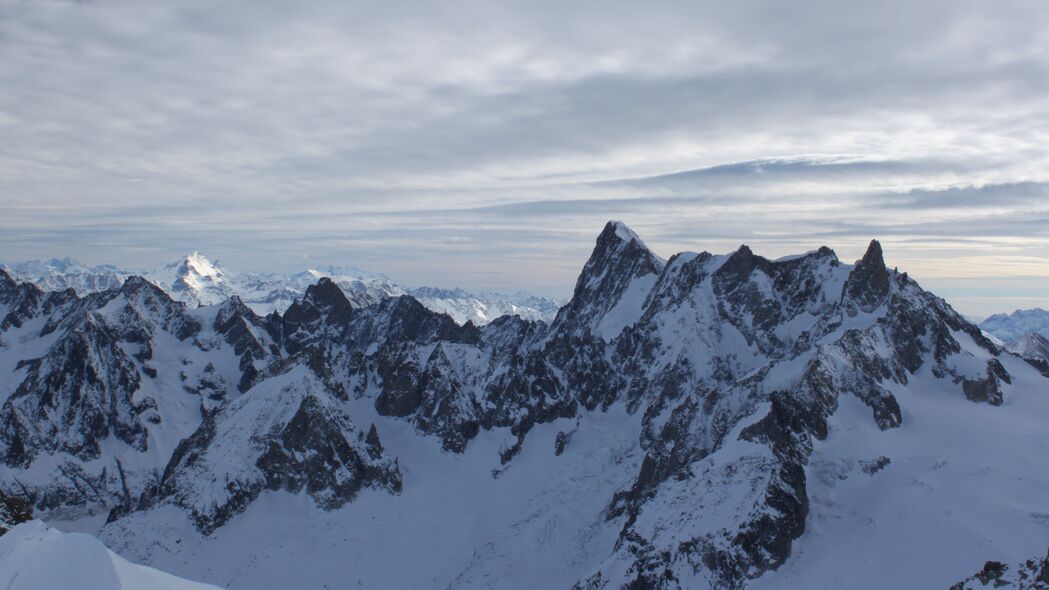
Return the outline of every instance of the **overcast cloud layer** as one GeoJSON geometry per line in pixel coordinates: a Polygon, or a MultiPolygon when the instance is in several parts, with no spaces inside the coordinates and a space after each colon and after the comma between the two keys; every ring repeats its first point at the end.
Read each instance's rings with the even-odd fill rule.
{"type": "Polygon", "coordinates": [[[197,2],[0,0],[0,261],[71,255],[85,262],[148,268],[196,249],[234,269],[288,271],[315,263],[351,264],[385,273],[404,283],[567,294],[605,220],[624,219],[664,257],[681,250],[730,251],[743,242],[770,258],[830,245],[845,260],[854,260],[872,237],[881,239],[889,260],[972,316],[1049,303],[1049,4],[1043,1],[725,2],[520,2],[197,2]]]}

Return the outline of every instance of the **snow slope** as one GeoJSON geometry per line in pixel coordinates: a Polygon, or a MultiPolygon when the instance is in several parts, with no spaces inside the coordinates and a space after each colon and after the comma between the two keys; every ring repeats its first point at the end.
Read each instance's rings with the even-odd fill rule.
{"type": "Polygon", "coordinates": [[[95,538],[83,533],[63,533],[37,520],[18,525],[0,538],[0,587],[10,590],[58,590],[67,589],[88,590],[217,590],[216,586],[188,581],[154,569],[129,562],[109,550],[95,538]]]}

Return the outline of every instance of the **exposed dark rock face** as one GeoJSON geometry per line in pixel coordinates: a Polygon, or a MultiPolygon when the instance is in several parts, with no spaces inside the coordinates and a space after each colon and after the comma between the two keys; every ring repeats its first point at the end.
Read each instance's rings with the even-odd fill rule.
{"type": "Polygon", "coordinates": [[[21,327],[25,321],[34,317],[39,308],[44,295],[36,286],[28,283],[23,283],[13,286],[8,283],[6,292],[0,289],[0,303],[7,304],[8,313],[0,319],[0,331],[21,327]]]}
{"type": "Polygon", "coordinates": [[[274,337],[281,341],[285,349],[293,354],[303,351],[306,347],[322,344],[332,339],[339,340],[345,332],[346,326],[352,314],[352,306],[346,297],[334,282],[325,277],[316,284],[309,287],[302,300],[295,302],[285,313],[280,324],[280,334],[274,337]]]}
{"type": "Polygon", "coordinates": [[[889,465],[891,461],[888,457],[882,456],[874,460],[863,462],[862,468],[865,473],[873,476],[889,465]]]}
{"type": "Polygon", "coordinates": [[[129,334],[144,335],[152,328],[160,328],[172,334],[179,340],[186,340],[200,332],[201,327],[198,321],[186,313],[185,303],[174,301],[163,291],[142,277],[132,276],[127,279],[119,292],[123,299],[124,304],[119,306],[114,324],[127,330],[129,334]]]}
{"type": "Polygon", "coordinates": [[[554,448],[555,456],[559,456],[564,453],[564,452],[571,440],[574,431],[559,431],[555,438],[555,444],[554,448]]]}
{"type": "Polygon", "coordinates": [[[33,514],[31,505],[25,498],[6,494],[0,489],[0,535],[2,535],[15,526],[23,522],[27,522],[33,518],[33,514]]]}
{"type": "Polygon", "coordinates": [[[234,352],[240,359],[238,365],[242,375],[237,384],[238,391],[243,392],[250,388],[260,375],[256,363],[268,364],[269,359],[279,356],[277,346],[272,342],[263,320],[235,296],[222,305],[214,321],[214,330],[225,338],[226,342],[232,346],[234,352]]]}
{"type": "Polygon", "coordinates": [[[482,411],[478,402],[469,395],[456,370],[452,357],[461,352],[454,344],[440,343],[435,346],[422,371],[420,379],[420,400],[415,417],[416,424],[421,431],[436,434],[441,437],[445,449],[454,452],[463,452],[467,444],[479,431],[482,411]]]}
{"type": "Polygon", "coordinates": [[[849,276],[844,288],[843,297],[846,302],[854,305],[856,309],[866,312],[871,312],[883,302],[890,289],[889,280],[889,272],[886,268],[880,243],[873,239],[863,257],[857,262],[849,276]]]}
{"type": "Polygon", "coordinates": [[[306,491],[321,508],[334,509],[351,501],[363,487],[381,488],[395,493],[401,490],[401,476],[395,462],[384,458],[377,433],[369,433],[367,440],[340,408],[333,393],[323,380],[302,366],[264,381],[222,411],[205,419],[202,425],[175,450],[157,488],[143,497],[143,508],[162,502],[172,502],[189,510],[197,527],[204,533],[209,533],[243,510],[264,490],[306,491]],[[225,481],[223,489],[211,489],[211,481],[225,481]]]}
{"type": "Polygon", "coordinates": [[[27,363],[27,376],[0,410],[0,443],[6,451],[1,459],[9,466],[27,466],[39,453],[61,451],[82,459],[93,459],[100,456],[102,441],[111,434],[121,441],[138,450],[146,450],[146,430],[137,418],[151,406],[145,401],[135,402],[132,397],[139,388],[141,378],[132,361],[118,345],[111,332],[97,322],[88,321],[59,340],[45,357],[27,363]]]}
{"type": "Polygon", "coordinates": [[[561,309],[553,323],[554,331],[564,330],[571,334],[579,335],[578,328],[594,324],[616,304],[633,281],[647,275],[658,275],[663,267],[663,261],[653,253],[623,225],[617,222],[609,222],[598,237],[593,253],[579,276],[570,302],[561,309]]]}
{"type": "Polygon", "coordinates": [[[18,284],[5,269],[0,268],[0,303],[9,304],[11,294],[17,289],[18,284]]]}
{"type": "Polygon", "coordinates": [[[369,430],[365,440],[369,456],[373,459],[377,459],[381,458],[384,450],[379,437],[377,429],[373,422],[369,430]]]}
{"type": "Polygon", "coordinates": [[[969,401],[988,403],[992,405],[1001,405],[1003,401],[1002,393],[998,383],[998,379],[994,374],[989,372],[985,378],[981,379],[963,379],[962,382],[964,394],[969,401]]]}
{"type": "Polygon", "coordinates": [[[373,464],[371,456],[382,445],[368,445],[366,454],[362,456],[346,435],[352,426],[339,415],[333,415],[314,397],[305,397],[293,416],[278,434],[268,441],[266,449],[255,464],[265,475],[266,489],[285,489],[296,493],[304,489],[324,508],[335,508],[352,499],[363,486],[374,483],[398,492],[401,487],[400,475],[393,467],[373,464]],[[343,478],[340,473],[349,473],[343,478]]]}

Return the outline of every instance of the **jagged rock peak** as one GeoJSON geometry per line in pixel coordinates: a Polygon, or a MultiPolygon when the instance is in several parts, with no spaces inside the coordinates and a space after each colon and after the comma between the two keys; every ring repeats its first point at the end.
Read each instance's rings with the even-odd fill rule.
{"type": "Polygon", "coordinates": [[[836,261],[837,257],[835,251],[827,246],[821,246],[817,251],[817,253],[824,256],[828,256],[834,258],[836,261]]]}
{"type": "Polygon", "coordinates": [[[764,268],[767,272],[769,265],[769,261],[761,256],[754,255],[748,245],[743,244],[727,259],[717,272],[719,276],[733,275],[740,280],[750,274],[754,269],[759,267],[764,268]]]}
{"type": "Polygon", "coordinates": [[[885,265],[881,244],[876,240],[872,240],[869,245],[863,257],[856,263],[847,280],[843,290],[843,299],[866,312],[872,311],[880,305],[888,294],[890,289],[889,272],[885,265]]]}
{"type": "Polygon", "coordinates": [[[224,325],[236,318],[241,317],[248,319],[253,322],[259,321],[259,316],[249,307],[244,304],[240,297],[234,295],[219,305],[219,310],[216,316],[216,325],[224,325]]]}
{"type": "MultiPolygon", "coordinates": [[[[571,300],[559,312],[554,322],[558,330],[566,329],[572,333],[597,329],[601,321],[617,304],[632,285],[639,291],[645,291],[650,288],[667,263],[650,250],[625,224],[615,221],[609,221],[597,238],[594,249],[579,276],[571,300]],[[640,279],[644,279],[644,285],[634,285],[640,279]]],[[[639,298],[643,300],[644,293],[638,292],[639,298]]]]}
{"type": "Polygon", "coordinates": [[[643,242],[637,234],[622,221],[614,220],[610,220],[605,226],[604,231],[613,231],[621,240],[629,242],[635,240],[643,244],[643,242]]]}
{"type": "Polygon", "coordinates": [[[139,292],[143,289],[146,289],[160,291],[160,289],[140,275],[132,275],[126,279],[121,288],[121,292],[125,294],[131,294],[139,292]]]}
{"type": "Polygon", "coordinates": [[[634,244],[642,250],[649,253],[659,261],[661,266],[666,262],[654,254],[636,232],[635,232],[624,223],[616,220],[610,220],[606,224],[597,239],[597,245],[609,248],[617,248],[624,245],[634,244]]]}
{"type": "Polygon", "coordinates": [[[307,287],[303,300],[320,307],[331,308],[348,309],[353,307],[343,292],[334,281],[327,277],[323,277],[315,284],[307,287]]]}
{"type": "Polygon", "coordinates": [[[876,267],[884,267],[885,265],[882,248],[879,241],[876,239],[872,239],[864,255],[858,264],[873,265],[876,267]]]}
{"type": "Polygon", "coordinates": [[[634,276],[660,272],[665,264],[664,260],[651,251],[643,241],[631,229],[621,222],[609,221],[597,238],[595,247],[580,277],[580,282],[592,277],[587,277],[589,271],[601,272],[608,270],[607,265],[614,260],[617,266],[624,267],[619,270],[632,270],[634,276]]]}
{"type": "Polygon", "coordinates": [[[153,301],[165,305],[172,305],[176,303],[165,291],[144,277],[137,275],[132,275],[125,280],[120,289],[119,293],[129,300],[137,300],[140,298],[145,301],[153,301]]]}

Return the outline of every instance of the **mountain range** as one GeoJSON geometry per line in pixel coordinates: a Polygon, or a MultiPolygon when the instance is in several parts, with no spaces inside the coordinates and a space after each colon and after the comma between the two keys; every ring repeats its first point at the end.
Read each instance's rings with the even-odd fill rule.
{"type": "Polygon", "coordinates": [[[1039,308],[1024,310],[1017,310],[1009,314],[996,314],[989,317],[979,324],[982,329],[1004,342],[1010,342],[1018,340],[1028,334],[1036,333],[1045,338],[1049,338],[1049,311],[1039,308]]]}
{"type": "Polygon", "coordinates": [[[364,307],[385,298],[410,294],[428,308],[449,315],[458,323],[485,324],[503,315],[515,315],[532,320],[550,321],[564,301],[523,292],[508,295],[497,293],[471,293],[463,290],[428,287],[413,288],[400,286],[384,275],[365,271],[353,267],[319,266],[289,275],[270,273],[232,273],[197,252],[155,270],[140,272],[131,271],[111,265],[86,266],[70,258],[26,261],[0,267],[17,280],[33,283],[45,291],[72,289],[80,296],[119,287],[129,276],[140,275],[161,288],[172,298],[193,307],[217,304],[235,296],[259,315],[286,310],[295,300],[302,297],[306,288],[322,277],[328,277],[336,283],[355,306],[364,307]]]}
{"type": "MultiPolygon", "coordinates": [[[[682,252],[663,260],[623,223],[609,222],[601,232],[568,300],[548,322],[508,314],[484,324],[461,323],[407,293],[359,301],[337,279],[320,275],[283,309],[261,316],[237,294],[202,306],[186,305],[175,286],[180,267],[159,282],[133,275],[102,291],[49,290],[0,274],[0,491],[23,499],[57,530],[89,532],[126,559],[188,578],[233,589],[300,588],[853,588],[1042,587],[1049,582],[1049,464],[1049,371],[1037,361],[1008,350],[906,274],[887,267],[878,241],[855,263],[842,262],[829,247],[772,261],[744,246],[725,254],[682,252]]],[[[187,259],[194,272],[185,292],[218,295],[226,275],[187,259]]]]}

